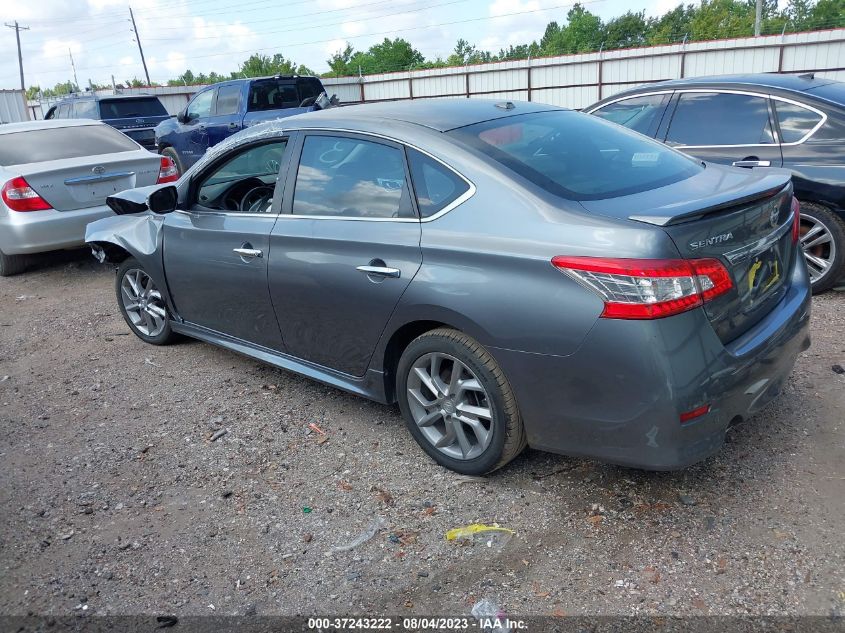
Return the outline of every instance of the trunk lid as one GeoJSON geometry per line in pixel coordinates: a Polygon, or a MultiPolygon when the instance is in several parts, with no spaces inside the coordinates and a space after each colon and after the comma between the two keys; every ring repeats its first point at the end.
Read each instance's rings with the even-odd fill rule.
{"type": "Polygon", "coordinates": [[[704,309],[719,338],[726,343],[740,336],[767,315],[786,292],[786,281],[794,264],[797,248],[791,238],[792,218],[790,173],[779,170],[748,170],[708,164],[701,173],[689,179],[653,191],[606,200],[581,203],[590,211],[657,225],[664,229],[685,259],[716,258],[727,268],[733,283],[731,291],[706,303],[704,309]]]}
{"type": "Polygon", "coordinates": [[[155,184],[158,179],[161,157],[145,151],[131,152],[48,161],[19,166],[19,170],[31,187],[57,211],[67,211],[105,205],[107,196],[128,189],[155,184]]]}

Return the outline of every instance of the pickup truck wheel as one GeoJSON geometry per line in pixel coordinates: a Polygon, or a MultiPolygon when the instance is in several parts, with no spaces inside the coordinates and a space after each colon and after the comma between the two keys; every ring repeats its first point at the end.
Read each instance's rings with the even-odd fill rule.
{"type": "Polygon", "coordinates": [[[0,252],[0,276],[5,277],[15,275],[23,271],[26,267],[28,259],[25,255],[8,255],[0,252]]]}
{"type": "Polygon", "coordinates": [[[179,176],[180,176],[184,173],[183,166],[182,162],[178,153],[173,147],[166,147],[162,149],[160,153],[162,156],[166,156],[172,159],[177,169],[179,176]]]}
{"type": "Polygon", "coordinates": [[[170,317],[166,302],[153,280],[143,269],[137,260],[130,257],[120,265],[117,272],[116,291],[119,308],[125,320],[135,335],[145,342],[155,345],[165,345],[175,341],[176,335],[171,331],[170,317]]]}

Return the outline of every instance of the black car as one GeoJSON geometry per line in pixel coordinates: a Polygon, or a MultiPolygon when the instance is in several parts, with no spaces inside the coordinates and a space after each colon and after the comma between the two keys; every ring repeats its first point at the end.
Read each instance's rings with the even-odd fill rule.
{"type": "Polygon", "coordinates": [[[153,95],[113,95],[101,96],[90,92],[77,95],[72,95],[51,107],[44,116],[45,119],[88,119],[101,120],[122,132],[150,151],[156,151],[154,128],[161,122],[169,118],[169,114],[158,98],[153,95]]]}
{"type": "Polygon", "coordinates": [[[753,74],[681,79],[661,82],[618,93],[589,107],[585,111],[648,135],[706,161],[744,167],[784,167],[792,172],[795,193],[801,204],[801,240],[815,294],[833,287],[845,270],[845,83],[806,75],[753,74]]]}

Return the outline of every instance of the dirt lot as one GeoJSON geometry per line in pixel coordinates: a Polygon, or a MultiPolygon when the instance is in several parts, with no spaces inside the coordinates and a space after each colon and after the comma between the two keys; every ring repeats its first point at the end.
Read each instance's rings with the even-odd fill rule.
{"type": "Polygon", "coordinates": [[[756,418],[732,431],[725,449],[712,460],[679,473],[653,474],[530,451],[485,481],[467,481],[433,464],[412,441],[395,408],[378,405],[196,341],[156,349],[129,335],[114,301],[112,268],[99,266],[86,253],[56,257],[22,276],[0,280],[0,480],[0,614],[132,613],[225,614],[468,614],[474,602],[488,597],[510,614],[845,614],[845,378],[831,368],[845,363],[845,293],[830,293],[814,300],[812,349],[802,355],[783,396],[756,418]],[[446,542],[446,530],[475,522],[497,522],[517,532],[503,547],[446,542]],[[379,516],[386,525],[372,540],[349,552],[331,552],[332,547],[349,542],[379,516]],[[326,435],[308,429],[314,422],[326,435]]]}

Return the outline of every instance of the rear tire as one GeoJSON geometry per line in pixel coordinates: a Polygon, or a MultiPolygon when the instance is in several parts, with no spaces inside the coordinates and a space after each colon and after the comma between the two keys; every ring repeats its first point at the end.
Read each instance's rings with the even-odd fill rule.
{"type": "Polygon", "coordinates": [[[799,201],[801,218],[800,236],[799,240],[806,257],[811,276],[813,294],[819,294],[828,290],[834,286],[845,272],[845,222],[833,212],[818,203],[799,201]],[[829,241],[815,244],[820,239],[824,239],[829,235],[829,241]]]}
{"type": "Polygon", "coordinates": [[[482,475],[500,468],[516,457],[527,446],[525,432],[513,391],[497,362],[477,341],[457,330],[441,328],[424,333],[409,344],[399,360],[396,377],[396,390],[398,402],[410,432],[423,449],[440,465],[462,474],[482,475]]]}
{"type": "Polygon", "coordinates": [[[29,261],[28,257],[24,255],[8,255],[0,252],[0,276],[6,277],[18,274],[25,270],[29,261]]]}
{"type": "Polygon", "coordinates": [[[122,262],[118,268],[115,287],[119,309],[133,333],[145,342],[155,345],[166,345],[175,341],[177,336],[171,329],[169,312],[163,296],[152,279],[137,260],[130,257],[122,262]]]}
{"type": "Polygon", "coordinates": [[[183,164],[181,159],[177,151],[172,147],[169,146],[164,148],[160,151],[160,155],[168,157],[172,159],[177,169],[178,173],[180,177],[184,173],[183,164]]]}

